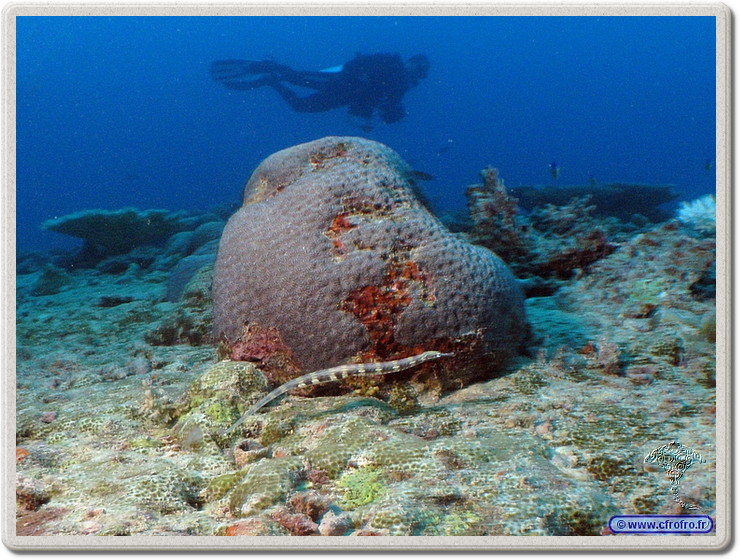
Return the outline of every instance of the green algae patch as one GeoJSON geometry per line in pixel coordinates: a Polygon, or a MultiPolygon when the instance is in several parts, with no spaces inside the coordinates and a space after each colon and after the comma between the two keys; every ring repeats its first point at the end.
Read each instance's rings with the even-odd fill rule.
{"type": "Polygon", "coordinates": [[[134,450],[141,449],[150,449],[163,447],[164,443],[160,440],[147,436],[132,439],[129,443],[129,447],[134,450]]]}
{"type": "Polygon", "coordinates": [[[340,504],[344,509],[351,510],[368,504],[374,501],[380,496],[385,493],[386,489],[381,472],[377,469],[370,467],[363,467],[361,468],[347,472],[341,476],[337,483],[337,489],[343,492],[342,496],[340,500],[340,504]]]}
{"type": "Polygon", "coordinates": [[[213,402],[204,410],[204,414],[215,422],[221,424],[233,422],[235,421],[235,416],[234,411],[223,404],[219,402],[213,402]]]}
{"type": "Polygon", "coordinates": [[[254,514],[284,499],[297,482],[299,473],[303,468],[303,460],[299,457],[284,457],[273,459],[264,459],[249,466],[243,479],[233,490],[229,498],[229,505],[231,513],[238,517],[246,517],[254,514]]]}

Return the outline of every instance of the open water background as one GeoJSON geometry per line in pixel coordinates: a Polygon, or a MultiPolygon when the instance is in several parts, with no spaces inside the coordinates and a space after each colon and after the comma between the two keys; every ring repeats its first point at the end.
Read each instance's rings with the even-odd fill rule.
{"type": "Polygon", "coordinates": [[[673,184],[685,200],[715,192],[715,157],[715,20],[710,17],[602,17],[376,18],[298,17],[233,18],[229,17],[17,17],[17,248],[24,251],[74,246],[75,241],[40,228],[43,220],[83,209],[132,207],[196,210],[238,201],[244,184],[259,161],[281,148],[329,135],[358,135],[381,141],[400,153],[412,166],[436,177],[423,185],[437,209],[463,208],[465,187],[478,181],[477,173],[488,164],[498,167],[507,185],[553,184],[547,166],[555,160],[562,169],[558,184],[587,184],[591,174],[599,183],[618,182],[673,184]],[[408,116],[391,126],[378,122],[371,133],[362,132],[343,109],[317,114],[295,114],[271,89],[232,93],[210,79],[208,70],[213,60],[229,58],[272,59],[300,69],[318,70],[347,62],[357,53],[398,52],[405,58],[421,52],[431,60],[430,76],[404,98],[408,116]]]}

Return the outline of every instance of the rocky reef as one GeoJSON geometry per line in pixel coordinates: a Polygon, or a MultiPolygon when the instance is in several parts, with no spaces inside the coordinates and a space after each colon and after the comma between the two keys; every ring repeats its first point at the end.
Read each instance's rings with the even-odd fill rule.
{"type": "Polygon", "coordinates": [[[545,205],[564,206],[574,199],[589,197],[595,215],[602,217],[615,217],[625,222],[630,221],[636,214],[656,223],[671,218],[673,214],[663,206],[679,197],[673,186],[665,185],[622,183],[613,183],[599,184],[595,183],[587,186],[558,186],[536,187],[528,186],[512,187],[511,194],[518,199],[520,206],[528,211],[545,205]]]}
{"type": "MultiPolygon", "coordinates": [[[[443,329],[465,324],[460,312],[484,305],[473,296],[452,300],[439,271],[451,274],[454,290],[483,285],[483,280],[453,280],[462,271],[508,270],[476,241],[497,251],[527,282],[529,297],[522,303],[532,330],[532,355],[511,357],[505,374],[426,395],[417,389],[437,376],[464,376],[466,363],[390,375],[382,386],[374,379],[349,381],[340,391],[311,394],[294,391],[270,403],[231,432],[224,431],[276,385],[304,370],[281,327],[252,323],[238,345],[211,340],[213,262],[224,213],[189,216],[187,229],[84,267],[65,267],[59,255],[21,254],[16,274],[16,531],[17,535],[375,536],[609,535],[608,520],[613,514],[716,514],[717,474],[716,434],[717,394],[728,390],[717,373],[716,244],[713,230],[702,226],[711,214],[708,200],[681,215],[700,217],[655,223],[598,216],[590,200],[578,198],[524,212],[493,169],[470,192],[474,229],[450,238],[408,192],[403,164],[394,153],[374,143],[333,139],[320,150],[290,150],[266,161],[245,192],[249,204],[240,210],[259,222],[260,207],[284,229],[280,211],[317,220],[311,228],[286,232],[329,251],[315,270],[297,248],[278,236],[266,246],[282,250],[271,264],[277,272],[308,265],[302,280],[312,279],[330,265],[339,267],[335,315],[356,323],[363,346],[349,348],[346,359],[375,359],[441,344],[443,329]],[[380,202],[370,207],[348,198],[304,200],[294,188],[326,173],[339,189],[361,177],[373,187],[352,187],[380,202]],[[675,482],[646,456],[675,441],[700,457],[675,482]],[[423,341],[407,343],[404,316],[408,309],[420,314],[423,341]],[[375,282],[364,293],[354,264],[365,260],[375,282]],[[602,233],[609,250],[589,260],[588,245],[602,233]],[[463,261],[442,261],[436,246],[448,248],[463,261]],[[451,323],[438,322],[439,309],[452,316],[451,323]],[[348,293],[363,294],[344,305],[348,293]],[[379,168],[386,182],[375,183],[379,168]]],[[[292,290],[293,284],[270,283],[270,293],[251,294],[264,304],[296,305],[290,320],[313,309],[292,290]]],[[[313,315],[313,322],[299,325],[322,361],[323,316],[313,315]]],[[[244,268],[246,274],[267,266],[259,262],[244,268]]],[[[508,271],[499,290],[510,289],[508,271]]]]}
{"type": "MultiPolygon", "coordinates": [[[[557,189],[557,196],[542,196],[543,200],[556,200],[559,204],[545,203],[528,194],[529,209],[524,206],[517,195],[528,190],[507,188],[497,169],[489,167],[480,172],[483,183],[467,187],[469,226],[461,228],[472,242],[489,248],[501,257],[524,282],[527,295],[552,295],[568,280],[586,272],[594,263],[612,254],[625,239],[652,224],[646,217],[633,213],[621,219],[604,211],[598,212],[593,200],[620,196],[621,204],[625,204],[634,191],[652,193],[650,188],[594,187],[587,189],[557,189]],[[610,196],[595,194],[605,188],[610,196]],[[582,195],[567,198],[565,192],[582,195]]],[[[650,201],[646,208],[650,211],[653,202],[665,200],[657,195],[645,197],[650,201]]],[[[641,208],[633,205],[632,210],[641,208]]]]}
{"type": "Polygon", "coordinates": [[[43,229],[65,234],[82,239],[86,242],[85,250],[91,254],[99,254],[112,255],[125,253],[136,247],[159,242],[184,229],[182,222],[183,215],[162,210],[153,210],[139,211],[133,208],[125,208],[116,211],[100,210],[87,210],[48,220],[41,225],[43,229]]]}

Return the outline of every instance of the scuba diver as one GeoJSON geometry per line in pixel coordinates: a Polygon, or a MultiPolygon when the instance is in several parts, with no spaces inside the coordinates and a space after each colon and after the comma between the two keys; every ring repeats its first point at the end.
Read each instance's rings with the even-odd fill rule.
{"type": "Polygon", "coordinates": [[[398,122],[406,113],[401,101],[406,92],[417,85],[426,76],[431,65],[425,55],[414,55],[404,63],[398,54],[380,54],[362,55],[358,53],[355,58],[341,66],[319,71],[297,71],[287,66],[272,61],[224,60],[213,62],[210,75],[227,88],[234,90],[251,90],[265,86],[271,87],[297,112],[322,112],[348,105],[349,115],[365,119],[364,131],[371,130],[370,122],[375,109],[383,122],[388,124],[398,122]],[[316,92],[304,97],[300,97],[284,83],[315,90],[316,92]]]}

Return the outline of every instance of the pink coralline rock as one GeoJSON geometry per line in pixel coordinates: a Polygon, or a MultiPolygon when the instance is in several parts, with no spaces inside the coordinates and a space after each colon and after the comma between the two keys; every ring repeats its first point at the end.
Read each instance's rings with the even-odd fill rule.
{"type": "Polygon", "coordinates": [[[388,361],[432,350],[455,353],[454,358],[446,358],[417,368],[433,377],[442,391],[495,374],[521,349],[527,330],[522,291],[511,271],[495,254],[448,231],[416,198],[410,169],[396,153],[380,143],[352,137],[328,137],[274,153],[258,166],[245,187],[243,206],[229,221],[221,238],[213,279],[214,335],[227,345],[232,359],[257,361],[274,383],[282,383],[303,373],[350,362],[388,361]]]}

